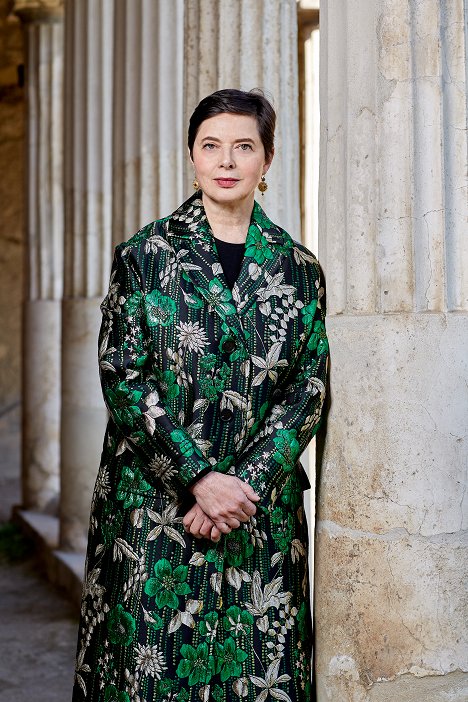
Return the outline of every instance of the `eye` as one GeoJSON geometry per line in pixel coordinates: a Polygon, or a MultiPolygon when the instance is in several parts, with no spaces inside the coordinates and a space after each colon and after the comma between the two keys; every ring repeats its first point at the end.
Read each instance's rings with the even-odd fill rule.
{"type": "Polygon", "coordinates": [[[239,144],[240,149],[244,151],[251,150],[252,150],[252,145],[248,143],[243,143],[239,144]]]}
{"type": "Polygon", "coordinates": [[[215,144],[210,142],[208,142],[204,144],[202,148],[206,150],[212,150],[215,148],[215,144]]]}

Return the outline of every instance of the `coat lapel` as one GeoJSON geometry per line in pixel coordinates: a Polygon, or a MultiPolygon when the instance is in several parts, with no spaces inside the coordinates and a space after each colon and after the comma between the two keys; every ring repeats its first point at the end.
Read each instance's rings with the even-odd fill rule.
{"type": "Polygon", "coordinates": [[[233,290],[238,315],[244,315],[255,302],[258,293],[269,284],[273,276],[281,264],[285,250],[292,246],[292,240],[288,234],[271,222],[257,202],[255,202],[246,240],[245,252],[240,273],[233,290]]]}
{"type": "Polygon", "coordinates": [[[221,318],[239,339],[244,340],[244,331],[241,319],[255,301],[257,292],[269,282],[281,263],[284,251],[292,246],[292,241],[288,234],[272,223],[265,214],[260,206],[255,202],[247,236],[245,253],[240,273],[232,292],[228,286],[221,266],[212,232],[199,193],[195,194],[181,205],[165,222],[168,241],[174,249],[184,273],[193,283],[196,290],[221,318]]]}

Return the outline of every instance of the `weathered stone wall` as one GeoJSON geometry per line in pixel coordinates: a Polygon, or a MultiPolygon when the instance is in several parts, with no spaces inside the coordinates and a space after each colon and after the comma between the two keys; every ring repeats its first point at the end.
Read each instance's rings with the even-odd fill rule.
{"type": "Polygon", "coordinates": [[[467,580],[468,564],[467,435],[468,418],[468,239],[466,235],[467,208],[466,11],[462,0],[328,0],[321,13],[322,81],[322,118],[320,252],[327,279],[331,367],[331,402],[320,484],[316,538],[316,622],[318,702],[464,702],[468,699],[467,580]]]}
{"type": "Polygon", "coordinates": [[[21,373],[21,305],[23,285],[23,227],[24,203],[23,162],[24,140],[24,89],[18,85],[18,66],[23,64],[23,38],[20,22],[9,16],[10,0],[0,0],[0,205],[0,414],[18,405],[20,401],[21,373]]]}

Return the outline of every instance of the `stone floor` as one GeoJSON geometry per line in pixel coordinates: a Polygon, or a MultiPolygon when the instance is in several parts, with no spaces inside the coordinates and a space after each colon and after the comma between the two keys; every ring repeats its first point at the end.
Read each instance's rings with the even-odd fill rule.
{"type": "MultiPolygon", "coordinates": [[[[31,556],[12,564],[0,555],[0,702],[68,702],[71,698],[77,629],[77,610],[63,594],[48,583],[41,572],[40,564],[31,556]]],[[[9,520],[13,505],[19,503],[19,434],[18,407],[0,417],[0,526],[9,520]]]]}

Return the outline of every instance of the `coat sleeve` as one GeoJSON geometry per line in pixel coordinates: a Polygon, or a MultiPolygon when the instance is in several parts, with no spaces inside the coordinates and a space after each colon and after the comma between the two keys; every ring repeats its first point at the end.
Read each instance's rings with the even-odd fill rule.
{"type": "Polygon", "coordinates": [[[274,489],[285,503],[294,503],[299,493],[303,489],[301,484],[303,479],[298,459],[319,428],[325,393],[328,362],[328,342],[325,329],[325,312],[320,304],[320,300],[314,300],[315,311],[306,327],[303,342],[281,402],[272,405],[263,419],[261,426],[237,460],[236,475],[250,484],[261,498],[270,499],[274,489]]]}
{"type": "Polygon", "coordinates": [[[206,460],[190,435],[174,418],[160,396],[161,390],[156,379],[152,373],[143,308],[144,297],[138,267],[131,255],[123,255],[121,246],[115,249],[109,292],[101,306],[103,316],[99,338],[100,377],[105,402],[112,419],[146,465],[150,466],[156,454],[165,454],[177,469],[176,477],[184,487],[188,487],[212,468],[206,460]]]}

